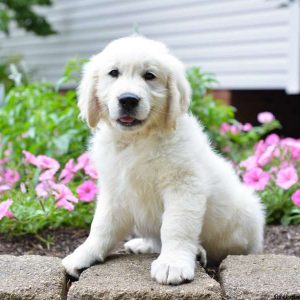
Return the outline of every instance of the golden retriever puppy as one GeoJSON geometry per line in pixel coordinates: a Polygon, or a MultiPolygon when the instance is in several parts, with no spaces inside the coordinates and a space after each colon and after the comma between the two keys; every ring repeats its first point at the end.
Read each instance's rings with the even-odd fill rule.
{"type": "Polygon", "coordinates": [[[200,253],[203,263],[218,263],[229,254],[258,253],[262,251],[263,241],[264,211],[259,199],[250,189],[242,184],[230,163],[213,151],[200,123],[188,111],[191,95],[190,86],[186,79],[184,66],[162,43],[139,36],[130,36],[113,41],[100,53],[91,58],[90,62],[85,66],[82,81],[79,88],[79,104],[81,115],[94,130],[90,150],[93,161],[100,175],[99,184],[101,188],[89,238],[62,262],[67,272],[77,278],[81,269],[89,267],[97,261],[102,262],[114,247],[134,230],[140,237],[129,241],[124,245],[127,250],[136,253],[160,253],[157,259],[152,262],[151,277],[161,284],[179,284],[193,279],[196,262],[196,256],[200,253]]]}

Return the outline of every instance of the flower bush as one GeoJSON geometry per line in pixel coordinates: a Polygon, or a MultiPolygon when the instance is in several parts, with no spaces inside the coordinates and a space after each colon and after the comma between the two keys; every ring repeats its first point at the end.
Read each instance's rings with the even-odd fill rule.
{"type": "Polygon", "coordinates": [[[64,225],[68,226],[83,227],[89,226],[93,214],[94,204],[98,190],[96,183],[97,173],[91,163],[87,153],[80,155],[76,160],[70,159],[62,168],[57,160],[45,155],[40,155],[36,156],[24,149],[22,161],[15,168],[11,168],[10,151],[5,151],[5,156],[0,162],[0,232],[9,232],[15,234],[37,233],[44,228],[55,228],[64,225]]]}
{"type": "MultiPolygon", "coordinates": [[[[245,183],[255,189],[262,199],[266,207],[267,219],[267,223],[280,223],[284,224],[295,223],[300,223],[300,183],[299,179],[300,175],[300,139],[286,138],[281,138],[276,134],[269,134],[266,138],[261,140],[255,145],[254,152],[246,159],[239,163],[238,168],[242,178],[245,183]]],[[[268,117],[268,122],[272,120],[268,117]]]]}
{"type": "Polygon", "coordinates": [[[235,108],[224,103],[223,99],[215,99],[209,91],[212,88],[215,81],[211,74],[202,73],[199,68],[191,68],[188,72],[188,78],[192,88],[192,102],[190,108],[192,113],[200,120],[211,139],[214,146],[217,150],[233,161],[239,161],[246,158],[250,153],[257,142],[268,133],[275,129],[280,128],[280,123],[268,112],[262,113],[259,115],[260,125],[254,126],[248,123],[242,124],[235,119],[235,108]]]}
{"type": "MultiPolygon", "coordinates": [[[[13,87],[6,97],[5,103],[0,109],[0,232],[14,235],[32,233],[37,235],[39,231],[45,228],[56,228],[60,226],[88,227],[92,219],[97,193],[101,193],[96,186],[97,172],[91,164],[87,153],[82,153],[85,149],[89,133],[87,128],[78,118],[79,111],[76,102],[76,94],[73,89],[63,93],[58,92],[58,88],[61,84],[71,82],[77,83],[82,65],[86,60],[73,59],[68,63],[63,77],[56,86],[47,82],[23,84],[13,87]]],[[[280,128],[280,124],[270,112],[263,112],[258,115],[259,126],[248,123],[242,124],[236,120],[234,107],[225,104],[221,99],[215,99],[209,92],[215,79],[209,74],[202,73],[198,68],[193,68],[188,71],[188,78],[193,91],[192,96],[191,111],[202,123],[217,151],[221,152],[232,162],[244,183],[254,189],[261,197],[266,207],[268,223],[300,223],[300,140],[289,138],[282,138],[275,134],[270,134],[272,130],[280,128]]]]}

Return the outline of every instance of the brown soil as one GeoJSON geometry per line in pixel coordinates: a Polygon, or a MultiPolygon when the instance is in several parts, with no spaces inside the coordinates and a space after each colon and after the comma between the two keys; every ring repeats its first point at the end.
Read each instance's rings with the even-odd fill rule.
{"type": "MultiPolygon", "coordinates": [[[[72,251],[85,240],[88,235],[88,230],[69,228],[62,228],[55,230],[45,230],[38,236],[29,236],[11,237],[4,235],[0,235],[0,254],[10,254],[14,255],[31,254],[35,254],[51,256],[63,257],[72,251]]],[[[265,234],[265,253],[283,254],[300,256],[300,226],[276,226],[267,226],[265,234]]]]}

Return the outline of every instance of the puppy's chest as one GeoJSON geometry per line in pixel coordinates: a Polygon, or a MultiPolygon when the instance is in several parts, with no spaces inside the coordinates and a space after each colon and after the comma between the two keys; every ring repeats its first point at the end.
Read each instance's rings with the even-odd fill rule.
{"type": "Polygon", "coordinates": [[[102,166],[105,170],[105,174],[109,174],[110,182],[114,182],[116,189],[120,195],[128,204],[136,225],[140,233],[147,235],[158,234],[161,222],[161,218],[163,211],[163,200],[161,194],[160,182],[164,169],[162,168],[163,164],[163,155],[153,150],[152,151],[144,147],[143,149],[138,149],[131,147],[119,152],[112,153],[107,158],[102,166]]]}

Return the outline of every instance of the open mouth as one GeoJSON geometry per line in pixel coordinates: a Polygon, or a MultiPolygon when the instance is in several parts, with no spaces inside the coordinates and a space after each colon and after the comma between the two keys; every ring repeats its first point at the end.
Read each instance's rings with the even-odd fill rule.
{"type": "Polygon", "coordinates": [[[134,126],[138,125],[142,123],[142,121],[135,118],[131,116],[123,116],[117,120],[118,123],[124,126],[131,127],[129,126],[134,126]]]}

